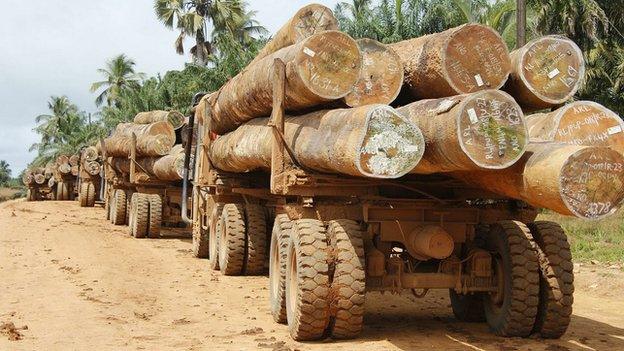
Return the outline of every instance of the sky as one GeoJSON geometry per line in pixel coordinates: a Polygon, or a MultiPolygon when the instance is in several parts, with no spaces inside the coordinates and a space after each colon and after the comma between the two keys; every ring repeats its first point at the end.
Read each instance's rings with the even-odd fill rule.
{"type": "MultiPolygon", "coordinates": [[[[153,75],[181,69],[190,57],[176,54],[173,44],[177,36],[177,32],[166,29],[156,18],[153,9],[153,0],[119,0],[97,1],[73,0],[2,0],[5,15],[0,23],[0,134],[0,160],[7,160],[16,177],[36,155],[28,151],[29,146],[38,141],[38,137],[33,131],[36,116],[47,113],[47,103],[51,95],[66,95],[84,111],[92,113],[98,111],[94,103],[96,95],[89,92],[90,84],[101,79],[96,70],[103,67],[107,60],[123,52],[135,61],[137,71],[153,75]]],[[[249,9],[257,11],[256,19],[273,34],[301,7],[312,0],[248,0],[249,9]]],[[[313,0],[333,9],[338,0],[313,0]]]]}

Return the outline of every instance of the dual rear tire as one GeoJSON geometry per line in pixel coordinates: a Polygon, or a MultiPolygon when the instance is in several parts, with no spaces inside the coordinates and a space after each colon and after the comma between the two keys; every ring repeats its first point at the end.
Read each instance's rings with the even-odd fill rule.
{"type": "Polygon", "coordinates": [[[136,238],[143,238],[147,237],[152,238],[159,238],[162,224],[162,200],[159,194],[155,194],[133,193],[131,198],[130,205],[128,222],[129,226],[129,234],[136,238]]]}
{"type": "Polygon", "coordinates": [[[80,185],[79,198],[79,202],[81,207],[94,207],[95,203],[95,185],[90,182],[82,182],[80,185]]]}

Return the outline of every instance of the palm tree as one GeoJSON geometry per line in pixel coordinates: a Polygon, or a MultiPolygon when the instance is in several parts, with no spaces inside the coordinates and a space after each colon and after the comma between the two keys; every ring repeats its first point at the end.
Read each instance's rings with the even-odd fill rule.
{"type": "Polygon", "coordinates": [[[238,0],[155,0],[154,6],[157,17],[167,28],[180,30],[180,34],[175,42],[175,46],[177,54],[184,54],[184,39],[188,37],[194,38],[195,46],[191,49],[191,53],[196,63],[203,66],[207,65],[209,55],[215,52],[212,41],[208,40],[208,21],[213,26],[212,38],[224,33],[230,33],[243,40],[246,38],[245,34],[250,34],[264,29],[251,19],[254,13],[245,11],[246,2],[238,0]]]}
{"type": "Polygon", "coordinates": [[[100,107],[106,100],[108,107],[118,103],[119,98],[123,90],[130,88],[135,88],[140,85],[140,81],[144,75],[143,73],[136,73],[134,68],[135,62],[124,54],[121,54],[106,62],[106,67],[98,70],[106,80],[93,83],[91,87],[91,92],[95,92],[104,87],[100,94],[96,98],[96,105],[100,107]]]}
{"type": "Polygon", "coordinates": [[[52,96],[48,104],[48,108],[51,113],[39,115],[35,119],[37,125],[33,130],[41,135],[41,144],[55,143],[62,139],[61,128],[63,124],[62,121],[69,118],[73,115],[78,113],[78,107],[72,104],[66,96],[52,96]]]}
{"type": "Polygon", "coordinates": [[[379,39],[379,24],[376,20],[372,0],[353,0],[350,2],[341,2],[336,5],[334,12],[340,24],[341,29],[348,33],[355,38],[366,38],[379,39]]]}
{"type": "Polygon", "coordinates": [[[0,160],[0,186],[5,185],[11,178],[11,172],[9,164],[4,160],[0,160]]]}

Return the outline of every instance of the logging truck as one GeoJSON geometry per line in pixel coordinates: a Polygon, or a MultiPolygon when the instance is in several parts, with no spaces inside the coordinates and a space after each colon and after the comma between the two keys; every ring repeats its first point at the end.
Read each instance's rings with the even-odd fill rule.
{"type": "Polygon", "coordinates": [[[539,207],[594,221],[616,212],[624,197],[624,157],[613,145],[622,135],[621,121],[617,122],[606,111],[588,112],[586,105],[563,107],[556,123],[540,123],[540,117],[526,117],[515,98],[530,108],[557,108],[578,90],[585,64],[575,44],[564,38],[552,37],[534,41],[511,54],[495,30],[478,24],[468,24],[442,32],[389,45],[397,55],[387,54],[379,67],[370,49],[334,29],[332,17],[321,5],[310,5],[299,11],[266,46],[254,61],[217,91],[196,97],[190,124],[196,126],[195,152],[186,149],[182,198],[192,186],[193,255],[208,259],[210,267],[226,275],[255,275],[264,273],[268,261],[270,306],[274,321],[286,324],[294,340],[356,337],[362,329],[366,292],[411,293],[421,298],[434,288],[448,290],[454,315],[461,321],[486,322],[494,333],[505,336],[560,338],[570,323],[573,299],[573,268],[568,238],[559,224],[536,220],[539,207]],[[399,79],[407,96],[394,101],[400,108],[385,106],[398,95],[389,90],[397,76],[393,68],[396,56],[404,74],[399,79]],[[367,96],[344,99],[360,86],[367,96]],[[323,19],[318,29],[310,17],[323,19]]]}
{"type": "Polygon", "coordinates": [[[115,225],[128,225],[130,235],[136,238],[159,238],[162,226],[177,228],[186,226],[182,216],[187,202],[182,200],[181,184],[184,155],[181,144],[176,145],[176,130],[181,130],[184,123],[184,116],[174,111],[151,111],[137,114],[133,123],[121,123],[109,138],[101,140],[100,145],[104,167],[105,186],[104,193],[106,216],[115,225]]]}
{"type": "Polygon", "coordinates": [[[78,178],[78,200],[81,207],[93,207],[96,203],[96,201],[102,201],[101,195],[103,191],[104,184],[102,180],[102,160],[98,148],[94,146],[88,146],[90,147],[83,148],[80,153],[80,162],[78,178]]]}

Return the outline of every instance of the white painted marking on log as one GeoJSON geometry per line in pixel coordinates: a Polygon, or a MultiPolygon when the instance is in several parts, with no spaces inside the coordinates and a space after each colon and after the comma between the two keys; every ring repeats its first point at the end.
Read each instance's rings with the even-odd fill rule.
{"type": "Polygon", "coordinates": [[[550,72],[548,74],[549,79],[552,79],[557,76],[560,72],[556,67],[555,69],[554,69],[550,72]]]}
{"type": "Polygon", "coordinates": [[[448,112],[456,103],[455,101],[447,99],[445,99],[439,104],[436,112],[439,114],[441,113],[448,112]]]}
{"type": "Polygon", "coordinates": [[[474,108],[471,108],[467,110],[469,117],[472,124],[474,124],[478,123],[479,120],[476,112],[474,108]]]}
{"type": "Polygon", "coordinates": [[[304,47],[303,50],[303,52],[307,55],[311,57],[314,57],[316,55],[315,51],[312,50],[307,47],[304,47]]]}
{"type": "Polygon", "coordinates": [[[619,126],[615,126],[608,129],[608,134],[611,135],[616,134],[622,132],[622,127],[618,125],[619,126]]]}
{"type": "Polygon", "coordinates": [[[483,80],[480,74],[478,74],[474,76],[476,82],[479,87],[483,86],[484,84],[483,80]]]}

